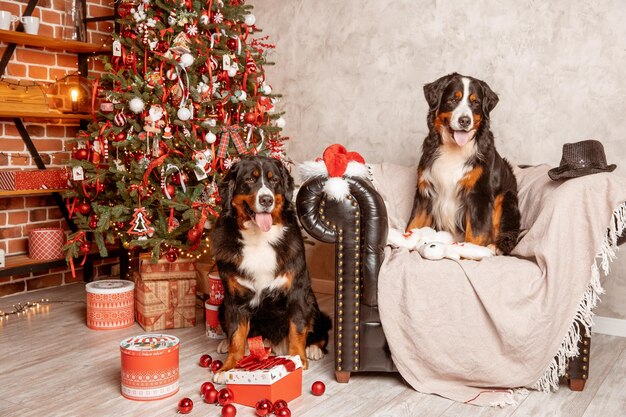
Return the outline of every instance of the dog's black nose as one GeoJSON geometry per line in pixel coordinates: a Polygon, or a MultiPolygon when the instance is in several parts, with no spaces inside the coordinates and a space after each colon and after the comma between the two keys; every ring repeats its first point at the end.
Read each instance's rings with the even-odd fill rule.
{"type": "Polygon", "coordinates": [[[458,120],[459,124],[462,128],[466,128],[470,125],[471,121],[471,118],[468,116],[461,116],[458,120]]]}
{"type": "Polygon", "coordinates": [[[272,196],[268,195],[264,195],[259,198],[259,202],[261,206],[266,207],[266,208],[271,206],[272,205],[274,201],[272,196]]]}

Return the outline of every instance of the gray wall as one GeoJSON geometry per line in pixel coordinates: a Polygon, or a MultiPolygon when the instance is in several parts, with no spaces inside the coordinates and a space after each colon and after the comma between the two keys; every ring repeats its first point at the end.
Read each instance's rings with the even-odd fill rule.
{"type": "MultiPolygon", "coordinates": [[[[298,162],[319,156],[327,145],[338,142],[363,154],[369,162],[393,161],[406,165],[417,164],[419,148],[426,133],[426,105],[421,86],[445,74],[455,71],[485,80],[500,95],[500,102],[492,114],[492,127],[500,153],[514,163],[559,163],[563,143],[591,138],[600,139],[604,144],[609,162],[618,164],[617,172],[626,176],[626,140],[626,3],[622,0],[578,1],[517,1],[335,0],[257,0],[253,3],[258,24],[278,47],[268,56],[278,65],[267,68],[269,83],[285,97],[278,107],[287,112],[285,135],[292,137],[288,154],[298,162]]],[[[612,297],[625,280],[626,262],[622,262],[606,285],[612,297]]],[[[626,317],[626,307],[612,304],[600,312],[615,317],[626,317]]],[[[610,303],[626,304],[626,285],[622,284],[620,295],[610,303]]]]}

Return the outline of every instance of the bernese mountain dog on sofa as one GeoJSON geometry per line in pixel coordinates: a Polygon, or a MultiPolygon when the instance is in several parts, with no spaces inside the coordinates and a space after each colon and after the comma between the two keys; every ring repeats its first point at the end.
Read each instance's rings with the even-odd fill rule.
{"type": "Polygon", "coordinates": [[[491,247],[496,253],[509,254],[517,243],[520,226],[520,214],[518,206],[517,185],[511,166],[495,149],[493,134],[490,130],[490,113],[498,103],[498,97],[485,82],[474,78],[452,73],[424,86],[424,92],[429,108],[427,119],[429,132],[423,143],[422,154],[418,167],[418,178],[412,213],[407,230],[429,226],[437,230],[450,232],[458,240],[491,247]]]}
{"type": "Polygon", "coordinates": [[[219,311],[220,322],[227,335],[227,340],[218,349],[219,353],[229,353],[222,368],[214,377],[215,382],[223,383],[223,372],[233,368],[244,355],[248,337],[261,336],[275,347],[287,347],[289,355],[299,355],[306,370],[308,366],[308,359],[321,359],[326,351],[331,323],[329,316],[321,312],[311,287],[309,275],[306,266],[303,240],[292,201],[295,181],[279,160],[260,156],[247,156],[234,164],[218,186],[222,209],[211,236],[211,245],[224,289],[224,299],[219,311]]]}

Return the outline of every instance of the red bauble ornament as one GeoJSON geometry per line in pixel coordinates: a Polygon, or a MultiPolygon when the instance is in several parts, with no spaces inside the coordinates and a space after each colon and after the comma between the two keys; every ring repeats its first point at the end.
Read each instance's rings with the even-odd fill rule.
{"type": "Polygon", "coordinates": [[[118,142],[124,141],[126,137],[126,134],[123,132],[119,132],[115,137],[115,141],[118,142]]]}
{"type": "Polygon", "coordinates": [[[98,184],[97,184],[96,188],[98,192],[103,192],[107,189],[106,188],[105,184],[101,183],[100,183],[98,184]]]}
{"type": "Polygon", "coordinates": [[[189,398],[184,398],[178,402],[178,411],[183,414],[187,414],[190,413],[193,408],[193,401],[189,398]]]}
{"type": "Polygon", "coordinates": [[[231,404],[226,404],[222,409],[221,413],[222,417],[235,417],[237,412],[237,410],[235,406],[231,404]]]}
{"type": "Polygon", "coordinates": [[[98,221],[96,220],[90,220],[89,223],[89,227],[92,229],[96,229],[97,227],[98,221]]]}
{"type": "MultiPolygon", "coordinates": [[[[166,189],[168,194],[169,194],[170,198],[174,197],[176,190],[175,186],[171,184],[167,184],[165,188],[166,189]]],[[[164,193],[165,195],[165,192],[164,193]]]]}
{"type": "Polygon", "coordinates": [[[217,401],[218,396],[218,392],[214,387],[213,389],[209,389],[203,392],[205,402],[211,404],[215,404],[217,401]]]}
{"type": "Polygon", "coordinates": [[[280,408],[275,411],[274,414],[277,417],[291,417],[291,411],[287,408],[280,408]]]}
{"type": "Polygon", "coordinates": [[[273,406],[270,400],[266,399],[265,399],[258,401],[255,406],[255,409],[257,416],[263,417],[271,413],[272,411],[273,406]]]}
{"type": "Polygon", "coordinates": [[[218,371],[223,365],[222,361],[218,360],[214,360],[211,364],[211,369],[214,373],[218,371]]]}
{"type": "Polygon", "coordinates": [[[202,232],[199,230],[195,228],[188,230],[187,237],[189,241],[189,242],[193,243],[199,240],[202,236],[202,232]]]}
{"type": "Polygon", "coordinates": [[[79,249],[82,254],[86,254],[90,252],[91,250],[91,243],[89,242],[84,242],[80,245],[79,249]]]}
{"type": "Polygon", "coordinates": [[[87,215],[91,212],[91,206],[90,204],[86,202],[83,202],[79,204],[77,208],[80,214],[87,215]]]}
{"type": "Polygon", "coordinates": [[[172,175],[170,180],[172,184],[177,185],[181,185],[181,181],[180,174],[176,174],[172,175]]]}
{"type": "Polygon", "coordinates": [[[177,260],[178,254],[176,250],[177,249],[171,248],[166,252],[165,257],[169,262],[174,262],[177,260]]]}
{"type": "Polygon", "coordinates": [[[117,222],[117,227],[121,229],[124,228],[125,224],[124,222],[117,222]]]}
{"type": "Polygon", "coordinates": [[[233,50],[237,49],[238,45],[238,43],[237,39],[233,38],[229,38],[226,43],[227,47],[231,50],[233,50]]]}
{"type": "Polygon", "coordinates": [[[227,388],[222,388],[218,393],[217,400],[220,405],[224,406],[230,404],[234,401],[234,394],[231,389],[227,388]]]}
{"type": "Polygon", "coordinates": [[[288,408],[288,403],[284,400],[280,399],[273,403],[273,405],[272,412],[276,412],[278,409],[283,408],[288,408]]]}
{"type": "Polygon", "coordinates": [[[206,392],[212,389],[214,390],[215,388],[213,383],[208,381],[202,384],[200,390],[201,393],[204,397],[205,392],[206,392]]]}
{"type": "Polygon", "coordinates": [[[249,112],[244,115],[244,121],[249,124],[252,124],[256,122],[257,118],[257,114],[253,112],[249,112]]]}
{"type": "Polygon", "coordinates": [[[322,381],[317,381],[312,384],[311,391],[313,395],[317,396],[321,396],[325,391],[325,385],[322,381]]]}
{"type": "MultiPolygon", "coordinates": [[[[211,356],[207,354],[203,354],[200,358],[199,362],[200,366],[206,368],[210,366],[212,362],[212,360],[211,356]]],[[[212,383],[211,386],[213,387],[212,383]]],[[[204,388],[204,383],[203,386],[204,388]]]]}
{"type": "Polygon", "coordinates": [[[73,153],[74,153],[74,159],[80,160],[84,160],[88,158],[89,154],[88,150],[83,148],[79,149],[75,149],[73,153]]]}

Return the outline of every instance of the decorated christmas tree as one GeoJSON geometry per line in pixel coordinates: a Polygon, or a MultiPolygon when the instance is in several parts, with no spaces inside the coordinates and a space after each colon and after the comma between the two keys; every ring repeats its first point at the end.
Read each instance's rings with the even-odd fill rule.
{"type": "Polygon", "coordinates": [[[71,235],[66,246],[68,258],[76,257],[91,250],[91,241],[95,242],[102,256],[107,256],[106,245],[120,239],[124,247],[150,251],[155,259],[165,253],[169,260],[175,260],[178,255],[197,256],[207,249],[206,229],[210,228],[212,218],[218,215],[219,197],[216,184],[238,157],[245,154],[262,154],[284,160],[283,144],[286,139],[280,133],[285,121],[274,108],[277,97],[263,76],[267,50],[275,46],[267,43],[267,37],[258,37],[251,6],[240,0],[143,0],[139,2],[123,1],[118,5],[120,32],[114,35],[112,58],[104,58],[106,72],[95,82],[94,93],[101,102],[99,108],[87,130],[79,133],[70,163],[75,187],[68,206],[80,231],[71,235]]]}

